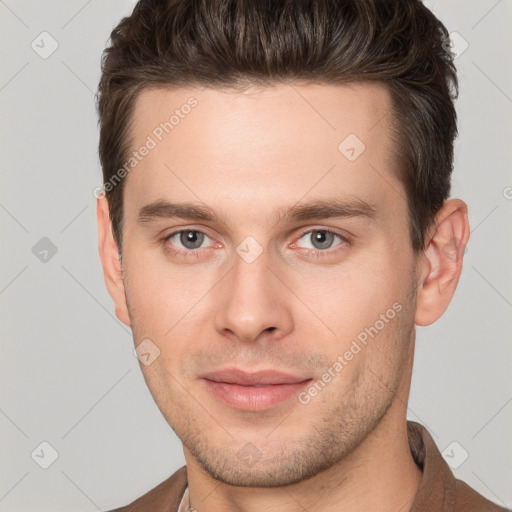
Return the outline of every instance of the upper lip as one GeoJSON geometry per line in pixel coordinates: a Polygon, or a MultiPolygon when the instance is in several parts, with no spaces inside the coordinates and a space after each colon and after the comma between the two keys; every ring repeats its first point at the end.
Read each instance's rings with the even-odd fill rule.
{"type": "Polygon", "coordinates": [[[270,385],[296,383],[302,382],[310,378],[295,375],[281,371],[272,369],[265,370],[261,370],[254,372],[247,372],[237,368],[228,368],[210,372],[202,375],[202,378],[213,381],[249,386],[252,385],[270,385]]]}

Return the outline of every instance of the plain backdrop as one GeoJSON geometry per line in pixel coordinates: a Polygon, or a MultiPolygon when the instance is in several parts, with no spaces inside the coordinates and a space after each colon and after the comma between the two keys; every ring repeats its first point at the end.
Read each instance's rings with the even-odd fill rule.
{"type": "MultiPolygon", "coordinates": [[[[1,331],[0,408],[1,453],[0,506],[1,512],[86,511],[106,510],[126,504],[159,483],[185,463],[181,444],[159,412],[145,384],[133,350],[132,332],[115,318],[113,304],[105,288],[97,247],[94,188],[102,183],[97,153],[98,131],[94,97],[100,73],[100,58],[113,26],[134,7],[129,0],[80,0],[56,1],[0,0],[1,65],[0,70],[1,147],[0,226],[1,231],[0,300],[1,331]]],[[[459,197],[468,203],[472,231],[460,282],[449,310],[434,326],[419,328],[408,418],[426,425],[439,447],[451,460],[455,475],[497,503],[512,507],[512,229],[511,119],[512,113],[512,4],[511,0],[439,1],[426,3],[456,36],[461,53],[457,58],[461,89],[457,103],[459,126],[452,197],[459,197]]]]}

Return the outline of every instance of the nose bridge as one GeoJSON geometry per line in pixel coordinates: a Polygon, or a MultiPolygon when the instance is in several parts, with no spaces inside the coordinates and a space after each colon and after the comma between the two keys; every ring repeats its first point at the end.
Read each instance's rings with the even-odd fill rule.
{"type": "Polygon", "coordinates": [[[283,286],[268,267],[271,263],[268,252],[256,249],[250,240],[241,243],[237,248],[237,252],[234,256],[233,267],[224,284],[226,288],[216,316],[216,328],[221,332],[231,332],[239,338],[248,341],[255,340],[262,332],[270,330],[283,334],[292,328],[293,323],[286,293],[281,289],[283,286]]]}

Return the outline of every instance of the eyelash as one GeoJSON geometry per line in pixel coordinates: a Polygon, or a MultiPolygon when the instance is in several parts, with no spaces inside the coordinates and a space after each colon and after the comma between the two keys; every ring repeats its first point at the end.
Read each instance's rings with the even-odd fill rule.
{"type": "MultiPolygon", "coordinates": [[[[199,249],[187,249],[185,250],[172,248],[167,242],[175,235],[190,231],[197,233],[204,234],[206,237],[211,238],[206,232],[195,229],[180,229],[169,234],[162,238],[161,241],[165,253],[175,256],[198,258],[203,250],[211,249],[211,247],[199,249]]],[[[340,244],[333,249],[319,250],[321,249],[310,249],[307,251],[314,253],[316,257],[322,258],[331,256],[337,253],[341,246],[345,246],[350,245],[350,240],[346,237],[332,230],[326,229],[313,228],[303,231],[297,240],[299,240],[308,234],[315,232],[322,232],[336,236],[340,239],[340,244]]],[[[296,241],[292,245],[296,246],[296,241]]]]}
{"type": "Polygon", "coordinates": [[[319,249],[308,249],[308,252],[312,253],[317,257],[323,258],[332,256],[337,253],[344,247],[350,245],[350,242],[348,238],[332,230],[319,228],[314,228],[303,231],[297,240],[299,240],[308,234],[315,232],[322,232],[328,234],[332,234],[340,240],[339,244],[333,248],[323,250],[319,249]]]}
{"type": "Polygon", "coordinates": [[[208,234],[203,231],[194,229],[182,229],[173,232],[165,236],[161,241],[163,245],[164,251],[168,254],[175,256],[188,257],[193,257],[197,258],[206,248],[200,249],[174,249],[171,245],[167,243],[172,237],[178,234],[191,231],[197,233],[204,234],[206,237],[211,238],[208,234]]]}

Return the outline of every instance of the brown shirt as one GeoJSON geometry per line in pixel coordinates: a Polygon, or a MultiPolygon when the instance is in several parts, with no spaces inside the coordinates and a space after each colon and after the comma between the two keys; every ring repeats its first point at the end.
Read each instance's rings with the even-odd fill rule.
{"type": "MultiPolygon", "coordinates": [[[[506,512],[511,510],[496,505],[479,494],[462,481],[455,478],[451,470],[425,427],[413,421],[407,421],[409,443],[414,460],[422,470],[423,474],[420,486],[409,512],[506,512]]],[[[186,466],[183,466],[166,480],[127,506],[110,512],[176,512],[180,510],[188,510],[189,505],[188,498],[186,466]]]]}

